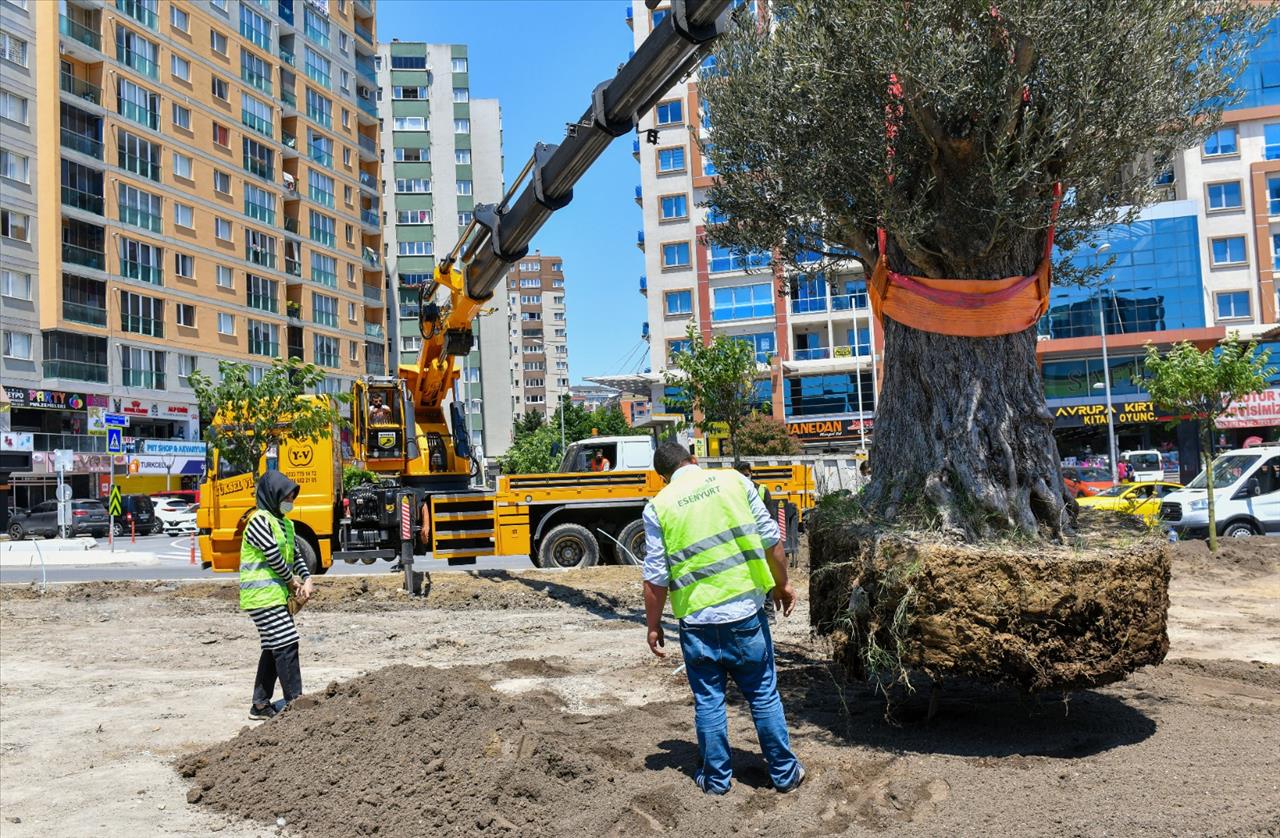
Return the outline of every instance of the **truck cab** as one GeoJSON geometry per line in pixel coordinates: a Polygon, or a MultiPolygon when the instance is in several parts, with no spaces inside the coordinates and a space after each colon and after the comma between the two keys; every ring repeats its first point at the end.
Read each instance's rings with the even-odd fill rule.
{"type": "Polygon", "coordinates": [[[577,473],[597,471],[646,470],[653,466],[654,441],[650,436],[634,435],[630,436],[594,437],[571,443],[566,450],[558,469],[558,473],[577,473]],[[603,455],[602,460],[597,460],[597,451],[603,455]]]}
{"type": "Polygon", "coordinates": [[[1129,464],[1131,471],[1131,482],[1156,482],[1164,480],[1164,469],[1163,462],[1160,452],[1153,450],[1124,451],[1120,456],[1120,460],[1129,464]]]}
{"type": "MultiPolygon", "coordinates": [[[[1218,455],[1213,464],[1215,514],[1218,534],[1231,537],[1244,537],[1268,534],[1280,534],[1280,446],[1273,445],[1228,451],[1218,455]]],[[[1208,497],[1206,473],[1202,471],[1186,488],[1167,495],[1161,507],[1161,520],[1182,537],[1206,537],[1208,533],[1208,497]]]]}

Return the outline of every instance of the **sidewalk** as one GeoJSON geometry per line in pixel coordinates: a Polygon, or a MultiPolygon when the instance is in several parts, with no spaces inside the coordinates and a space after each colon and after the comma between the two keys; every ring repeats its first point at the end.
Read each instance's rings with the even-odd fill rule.
{"type": "Polygon", "coordinates": [[[114,553],[104,547],[99,547],[92,539],[84,538],[40,539],[16,541],[7,541],[0,543],[0,567],[8,568],[49,566],[126,564],[131,565],[160,565],[160,559],[151,551],[128,550],[128,539],[121,539],[125,544],[118,544],[114,553]]]}

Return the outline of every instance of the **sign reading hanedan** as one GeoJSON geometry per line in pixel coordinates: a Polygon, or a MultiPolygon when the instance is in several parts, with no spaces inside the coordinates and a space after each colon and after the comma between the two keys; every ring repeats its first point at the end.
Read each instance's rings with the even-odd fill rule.
{"type": "Polygon", "coordinates": [[[821,420],[788,421],[787,428],[789,434],[803,441],[830,441],[850,439],[858,439],[864,430],[871,431],[873,424],[873,419],[819,419],[821,420]]]}

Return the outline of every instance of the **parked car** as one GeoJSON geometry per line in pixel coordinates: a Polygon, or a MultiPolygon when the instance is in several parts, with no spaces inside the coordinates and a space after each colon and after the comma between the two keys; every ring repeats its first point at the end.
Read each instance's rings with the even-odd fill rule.
{"type": "Polygon", "coordinates": [[[132,531],[139,535],[158,534],[163,531],[163,525],[155,514],[153,502],[149,496],[140,494],[128,494],[121,497],[121,515],[116,518],[113,525],[116,537],[128,534],[132,531]]]}
{"type": "MultiPolygon", "coordinates": [[[[1228,451],[1218,456],[1213,465],[1213,476],[1216,526],[1219,536],[1242,537],[1280,533],[1280,446],[1272,445],[1228,451]]],[[[1170,494],[1164,499],[1161,510],[1161,519],[1181,536],[1200,538],[1209,535],[1207,473],[1203,471],[1183,489],[1170,494]]]]}
{"type": "Polygon", "coordinates": [[[1113,511],[1140,516],[1146,523],[1155,523],[1160,517],[1162,500],[1167,495],[1182,488],[1180,484],[1162,481],[1123,484],[1103,490],[1096,495],[1081,497],[1076,500],[1080,506],[1113,511]]]}
{"type": "Polygon", "coordinates": [[[1072,496],[1077,498],[1092,496],[1114,485],[1109,471],[1100,468],[1071,466],[1062,468],[1062,473],[1066,487],[1072,496]]]}
{"type": "Polygon", "coordinates": [[[196,528],[195,521],[197,507],[184,499],[175,497],[153,497],[154,510],[163,532],[168,533],[177,533],[188,532],[196,528]]]}
{"type": "Polygon", "coordinates": [[[163,498],[175,498],[183,500],[190,504],[194,504],[198,502],[199,498],[199,494],[198,490],[167,490],[165,491],[154,492],[150,495],[154,501],[163,498]]]}
{"type": "MultiPolygon", "coordinates": [[[[58,517],[58,503],[55,499],[40,503],[28,510],[15,510],[8,531],[11,538],[17,540],[36,535],[52,538],[59,534],[58,517]]],[[[89,535],[97,537],[105,536],[109,525],[107,511],[100,500],[71,500],[71,521],[68,533],[73,536],[89,535]]]]}

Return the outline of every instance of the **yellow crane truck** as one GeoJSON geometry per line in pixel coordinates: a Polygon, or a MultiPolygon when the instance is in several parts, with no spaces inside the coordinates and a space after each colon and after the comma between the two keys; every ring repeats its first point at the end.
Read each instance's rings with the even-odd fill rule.
{"type": "MultiPolygon", "coordinates": [[[[458,401],[451,399],[460,373],[457,359],[472,351],[474,322],[513,264],[526,254],[533,237],[555,211],[568,204],[575,184],[615,138],[634,132],[640,115],[649,111],[674,84],[698,67],[727,22],[731,0],[672,0],[669,12],[612,79],[593,89],[590,105],[557,145],[538,144],[514,184],[497,204],[478,204],[456,247],[439,261],[421,297],[419,320],[422,346],[415,364],[401,364],[395,376],[367,376],[355,382],[351,396],[352,426],[346,439],[335,433],[319,444],[290,441],[274,454],[274,464],[300,483],[301,495],[291,515],[305,544],[301,555],[319,572],[338,559],[369,562],[397,558],[411,571],[414,555],[430,553],[453,564],[473,563],[478,556],[526,554],[543,566],[576,567],[597,563],[603,556],[630,561],[644,542],[639,519],[645,501],[662,487],[649,468],[593,473],[568,472],[503,477],[494,493],[471,489],[477,466],[458,401]],[[356,464],[376,474],[378,480],[343,491],[342,464],[356,464]]],[[[242,521],[252,507],[253,475],[233,473],[212,453],[197,518],[204,560],[217,570],[236,570],[242,521]]],[[[812,475],[801,465],[765,477],[773,492],[807,508],[812,475]]]]}

